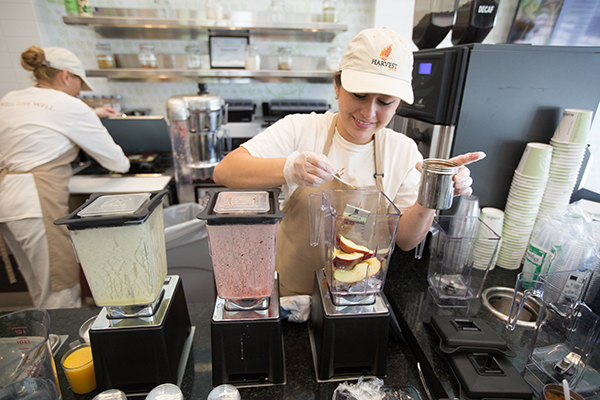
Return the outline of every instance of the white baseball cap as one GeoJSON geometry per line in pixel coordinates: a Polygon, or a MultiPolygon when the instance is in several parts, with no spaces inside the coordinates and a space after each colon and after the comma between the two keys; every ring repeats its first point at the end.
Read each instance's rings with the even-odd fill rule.
{"type": "Polygon", "coordinates": [[[339,65],[341,72],[341,83],[345,90],[354,93],[378,93],[398,97],[411,105],[414,100],[412,85],[413,55],[408,40],[390,29],[385,28],[379,29],[373,28],[361,31],[347,46],[339,65]]]}
{"type": "Polygon", "coordinates": [[[46,60],[45,64],[46,66],[60,70],[66,70],[79,77],[80,77],[83,82],[81,89],[88,91],[95,91],[92,85],[87,81],[85,70],[81,61],[70,51],[64,48],[58,47],[49,47],[44,49],[45,56],[46,60]]]}

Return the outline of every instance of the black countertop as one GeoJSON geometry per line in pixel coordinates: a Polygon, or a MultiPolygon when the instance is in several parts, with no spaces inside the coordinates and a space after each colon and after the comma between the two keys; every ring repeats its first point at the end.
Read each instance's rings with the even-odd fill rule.
{"type": "MultiPolygon", "coordinates": [[[[405,342],[390,335],[388,346],[386,385],[411,386],[417,389],[426,400],[425,391],[420,381],[416,365],[419,361],[435,399],[458,397],[459,390],[451,371],[434,350],[439,343],[427,325],[432,315],[468,315],[482,318],[510,344],[518,356],[511,361],[518,368],[522,368],[527,357],[533,331],[518,327],[513,333],[505,329],[504,322],[497,319],[488,311],[483,308],[479,299],[471,301],[470,308],[449,309],[437,307],[427,290],[428,259],[426,254],[421,260],[414,259],[414,251],[405,253],[397,249],[391,259],[385,292],[402,329],[405,342]]],[[[315,377],[309,340],[307,323],[296,323],[284,321],[283,326],[287,381],[286,385],[240,389],[242,399],[330,399],[339,382],[318,383],[315,377]]],[[[188,303],[191,322],[196,328],[193,344],[181,387],[186,399],[205,399],[212,388],[210,325],[214,303],[188,303]]],[[[78,339],[78,328],[84,321],[100,312],[97,308],[50,310],[51,324],[51,333],[70,336],[55,356],[57,363],[68,348],[68,343],[78,339]]],[[[516,272],[495,268],[488,276],[485,286],[514,286],[516,272]]],[[[63,372],[58,368],[63,399],[92,399],[96,392],[85,395],[75,395],[71,392],[63,372]]]]}

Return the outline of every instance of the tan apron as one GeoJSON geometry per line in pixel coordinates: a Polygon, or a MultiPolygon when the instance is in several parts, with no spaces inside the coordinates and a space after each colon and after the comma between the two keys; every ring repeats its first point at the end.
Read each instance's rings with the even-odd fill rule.
{"type": "MultiPolygon", "coordinates": [[[[318,187],[298,187],[291,195],[283,209],[285,216],[279,225],[277,239],[276,268],[279,274],[280,296],[287,296],[312,293],[314,277],[314,272],[324,267],[325,250],[321,240],[318,246],[310,246],[309,210],[308,199],[309,195],[320,191],[329,190],[352,189],[346,185],[334,180],[325,183],[318,187]]],[[[375,178],[377,190],[383,191],[382,157],[377,151],[381,148],[380,135],[376,132],[374,146],[375,178]]],[[[322,153],[327,155],[332,144],[338,115],[336,114],[329,129],[324,148],[322,153]]]]}
{"type": "Polygon", "coordinates": [[[71,162],[76,159],[80,148],[74,147],[61,155],[57,158],[26,172],[13,172],[3,169],[0,173],[0,183],[6,174],[16,174],[31,173],[34,179],[41,207],[48,245],[49,255],[50,280],[52,291],[57,292],[74,286],[80,282],[79,271],[79,265],[76,260],[67,228],[63,225],[59,226],[54,225],[54,221],[69,214],[68,201],[69,195],[68,184],[72,173],[71,162]]]}

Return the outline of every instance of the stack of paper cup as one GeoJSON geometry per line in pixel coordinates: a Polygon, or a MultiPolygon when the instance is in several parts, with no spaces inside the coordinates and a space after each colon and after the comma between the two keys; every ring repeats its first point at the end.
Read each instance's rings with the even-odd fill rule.
{"type": "MultiPolygon", "coordinates": [[[[493,270],[497,260],[502,240],[501,238],[497,247],[496,242],[487,240],[479,240],[475,243],[473,251],[473,268],[486,270],[489,264],[490,266],[489,270],[493,270]]],[[[488,207],[484,207],[480,213],[480,220],[500,236],[502,236],[503,221],[504,217],[504,212],[496,208],[488,207]]]]}
{"type": "Polygon", "coordinates": [[[592,117],[592,111],[584,110],[566,109],[550,142],[553,147],[553,152],[550,166],[548,183],[542,201],[539,212],[538,219],[551,215],[562,213],[568,205],[584,158],[592,117]]]}
{"type": "Polygon", "coordinates": [[[534,227],[547,182],[553,149],[551,145],[540,143],[528,143],[517,168],[514,173],[505,208],[502,230],[502,242],[496,263],[499,267],[507,269],[517,269],[521,267],[521,262],[525,253],[529,238],[534,227]]]}

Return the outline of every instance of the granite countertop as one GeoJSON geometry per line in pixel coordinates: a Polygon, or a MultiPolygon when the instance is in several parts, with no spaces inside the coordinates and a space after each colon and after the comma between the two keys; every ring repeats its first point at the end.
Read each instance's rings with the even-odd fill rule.
{"type": "MultiPolygon", "coordinates": [[[[441,342],[429,323],[433,315],[455,316],[481,319],[505,340],[517,356],[509,359],[519,372],[524,369],[533,340],[534,330],[517,326],[513,332],[506,328],[506,322],[499,319],[482,306],[480,298],[469,301],[466,308],[446,308],[438,306],[428,289],[427,274],[428,276],[429,259],[426,250],[422,259],[418,260],[414,258],[414,251],[406,252],[396,250],[391,261],[392,267],[389,271],[384,292],[397,316],[405,339],[413,351],[415,357],[421,364],[428,385],[434,398],[460,398],[460,389],[456,380],[445,359],[435,351],[441,342]]],[[[517,275],[520,271],[496,268],[489,272],[483,287],[505,287],[514,288],[517,275]]]]}
{"type": "MultiPolygon", "coordinates": [[[[426,393],[420,381],[416,365],[420,362],[428,384],[435,398],[456,398],[460,392],[449,368],[433,349],[439,344],[427,324],[432,315],[470,315],[482,318],[516,348],[517,356],[513,361],[515,366],[524,365],[533,331],[517,327],[513,333],[505,329],[504,322],[497,319],[482,307],[479,299],[472,301],[469,309],[445,309],[437,306],[427,291],[427,278],[428,260],[426,255],[420,260],[414,259],[414,251],[405,253],[397,249],[392,256],[386,284],[385,293],[402,329],[404,340],[397,340],[390,334],[388,346],[386,385],[411,386],[419,391],[423,400],[427,399],[426,393]]],[[[307,323],[296,323],[284,321],[283,326],[287,379],[286,385],[240,389],[242,399],[330,399],[339,382],[317,383],[315,376],[310,347],[307,323]]],[[[212,388],[210,325],[214,303],[189,303],[188,308],[192,325],[196,327],[193,345],[181,386],[185,399],[205,399],[212,388]]],[[[57,362],[67,350],[70,342],[79,339],[78,327],[89,318],[98,314],[98,307],[66,310],[50,310],[51,324],[51,333],[70,336],[55,355],[57,362]]],[[[486,286],[514,286],[516,272],[497,269],[488,274],[486,286]]],[[[62,370],[58,368],[59,378],[63,399],[92,399],[97,392],[84,395],[74,395],[70,389],[62,370]]]]}
{"type": "MultiPolygon", "coordinates": [[[[296,323],[284,321],[283,326],[287,379],[286,385],[256,388],[241,388],[240,392],[242,399],[293,399],[330,400],[339,382],[318,383],[315,377],[309,340],[307,323],[296,323]]],[[[186,399],[205,399],[212,389],[210,323],[214,305],[210,303],[188,303],[188,309],[192,325],[196,327],[192,350],[186,368],[181,388],[186,399]]],[[[422,395],[423,400],[427,400],[420,382],[416,368],[416,361],[409,347],[401,341],[394,340],[390,335],[388,346],[387,376],[384,380],[385,385],[411,386],[417,389],[422,395]]],[[[54,356],[57,363],[69,347],[69,343],[79,338],[78,332],[79,326],[89,318],[98,314],[99,308],[83,308],[64,310],[50,310],[51,326],[51,333],[70,336],[54,356]]],[[[74,395],[70,389],[62,370],[58,368],[59,379],[63,400],[75,399],[82,400],[92,399],[96,395],[97,390],[85,395],[74,395]]]]}

